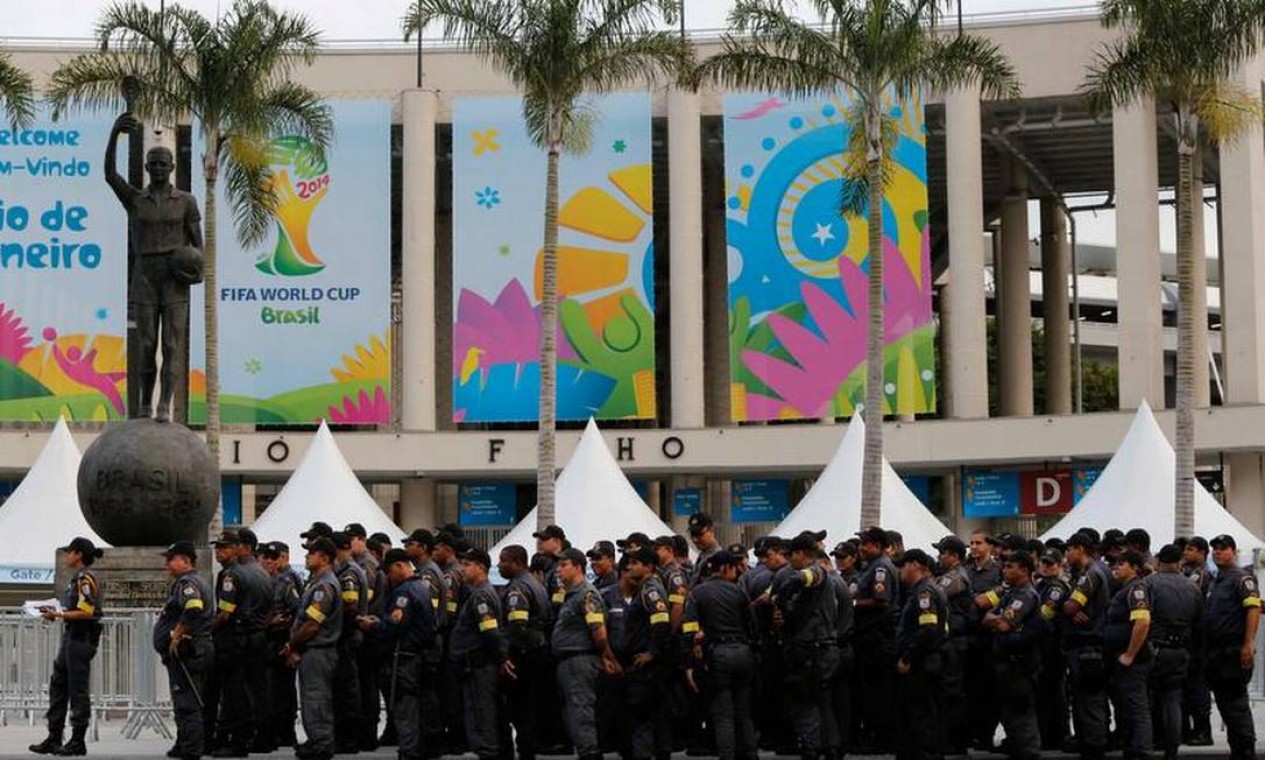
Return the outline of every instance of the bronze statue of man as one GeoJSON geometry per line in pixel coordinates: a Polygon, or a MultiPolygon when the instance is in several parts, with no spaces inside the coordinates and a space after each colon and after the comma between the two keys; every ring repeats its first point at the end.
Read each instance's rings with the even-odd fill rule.
{"type": "Polygon", "coordinates": [[[179,366],[188,337],[189,287],[202,281],[202,234],[200,213],[194,196],[173,186],[174,154],[165,147],[153,147],[146,155],[145,168],[151,181],[146,188],[133,187],[117,172],[116,157],[119,136],[139,130],[139,122],[129,111],[116,119],[105,152],[105,178],[128,213],[131,240],[129,298],[129,319],[135,326],[136,353],[140,384],[140,408],[129,410],[131,418],[153,418],[164,422],[169,420],[174,393],[179,384],[187,381],[187,367],[179,366]],[[153,393],[158,376],[157,351],[161,347],[162,365],[159,400],[156,412],[153,407],[153,393]]]}

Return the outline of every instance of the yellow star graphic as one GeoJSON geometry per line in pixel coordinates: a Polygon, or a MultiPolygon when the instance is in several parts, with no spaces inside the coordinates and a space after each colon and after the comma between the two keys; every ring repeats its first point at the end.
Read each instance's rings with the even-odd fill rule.
{"type": "Polygon", "coordinates": [[[496,139],[499,137],[499,130],[495,128],[491,128],[481,131],[476,130],[471,133],[474,144],[473,152],[475,156],[481,156],[487,153],[496,153],[500,152],[500,146],[496,139]]]}

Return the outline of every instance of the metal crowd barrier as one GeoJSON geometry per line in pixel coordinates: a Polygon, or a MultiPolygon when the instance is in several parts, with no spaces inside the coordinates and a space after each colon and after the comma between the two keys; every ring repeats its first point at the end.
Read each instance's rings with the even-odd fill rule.
{"type": "MultiPolygon", "coordinates": [[[[90,691],[92,706],[91,737],[99,738],[99,722],[106,717],[124,716],[124,735],[133,739],[147,726],[168,739],[172,734],[165,721],[171,710],[170,694],[165,671],[150,644],[156,611],[144,609],[111,610],[102,620],[103,632],[91,666],[90,691]]],[[[27,616],[12,608],[0,608],[0,725],[7,725],[10,715],[17,715],[32,725],[43,717],[49,703],[48,686],[62,634],[62,625],[27,616]]]]}

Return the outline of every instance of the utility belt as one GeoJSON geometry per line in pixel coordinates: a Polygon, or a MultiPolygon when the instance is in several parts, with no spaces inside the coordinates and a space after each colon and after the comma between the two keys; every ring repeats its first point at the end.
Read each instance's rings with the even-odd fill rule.
{"type": "Polygon", "coordinates": [[[476,649],[461,653],[454,653],[450,656],[455,663],[467,669],[473,669],[493,665],[493,661],[483,649],[476,649]]]}
{"type": "Polygon", "coordinates": [[[579,657],[597,657],[596,651],[584,650],[576,651],[559,652],[554,654],[555,663],[559,663],[579,657]]]}
{"type": "Polygon", "coordinates": [[[720,636],[713,639],[704,638],[704,645],[710,641],[711,646],[731,645],[735,644],[750,645],[748,637],[738,634],[720,636]]]}
{"type": "Polygon", "coordinates": [[[1150,640],[1157,648],[1166,649],[1189,649],[1191,641],[1189,635],[1173,634],[1168,635],[1151,636],[1150,640]]]}
{"type": "Polygon", "coordinates": [[[96,619],[87,621],[70,621],[64,622],[64,636],[68,639],[74,641],[86,641],[96,647],[103,632],[103,625],[96,619]]]}

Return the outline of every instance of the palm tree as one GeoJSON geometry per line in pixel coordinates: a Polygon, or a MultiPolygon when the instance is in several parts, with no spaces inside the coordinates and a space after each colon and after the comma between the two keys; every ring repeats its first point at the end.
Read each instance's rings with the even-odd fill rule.
{"type": "Polygon", "coordinates": [[[16,126],[26,126],[34,119],[34,87],[32,77],[15,64],[7,54],[0,52],[0,109],[8,121],[16,126]]]}
{"type": "MultiPolygon", "coordinates": [[[[333,129],[330,110],[315,92],[288,79],[298,65],[312,63],[318,48],[318,33],[304,16],[275,11],[265,0],[237,0],[225,16],[212,21],[196,11],[173,5],[157,13],[136,2],[117,2],[104,12],[95,31],[102,50],[77,56],[53,73],[49,96],[56,113],[71,108],[117,107],[121,80],[134,76],[140,84],[135,104],[137,118],[170,124],[191,116],[202,136],[202,168],[206,186],[205,240],[206,436],[214,461],[219,462],[220,431],[216,253],[217,249],[217,189],[222,175],[238,238],[246,247],[260,243],[270,227],[275,204],[264,145],[277,134],[303,135],[322,150],[329,145],[333,129]]],[[[223,518],[217,509],[213,529],[223,518]]]]}
{"type": "Polygon", "coordinates": [[[1089,69],[1083,91],[1096,111],[1131,105],[1150,97],[1171,107],[1178,153],[1177,219],[1179,292],[1176,409],[1175,531],[1178,536],[1194,535],[1194,362],[1206,360],[1193,353],[1195,322],[1207,316],[1194,313],[1191,297],[1196,267],[1205,263],[1196,259],[1193,237],[1195,200],[1192,196],[1194,159],[1204,137],[1213,145],[1236,139],[1262,118],[1262,96],[1231,80],[1238,68],[1260,50],[1265,29],[1265,0],[1104,0],[1101,12],[1105,27],[1124,30],[1123,37],[1103,45],[1089,69]]]}
{"type": "Polygon", "coordinates": [[[812,0],[811,5],[824,24],[814,26],[797,19],[780,0],[739,0],[729,19],[733,32],[725,36],[721,53],[701,64],[699,75],[732,87],[781,92],[794,96],[828,96],[843,92],[851,102],[849,142],[842,151],[847,174],[841,206],[844,213],[868,217],[869,260],[866,393],[864,407],[865,439],[862,487],[862,525],[878,524],[881,512],[881,468],[883,445],[884,392],[882,203],[897,126],[891,112],[894,103],[918,97],[923,90],[947,90],[977,84],[987,97],[1014,97],[1019,91],[1014,69],[994,42],[970,35],[942,36],[934,28],[948,0],[812,0]]]}
{"type": "Polygon", "coordinates": [[[452,39],[496,68],[523,92],[523,118],[530,138],[547,156],[541,303],[540,376],[537,479],[538,522],[542,527],[555,521],[554,488],[555,471],[558,196],[560,155],[586,153],[596,115],[585,103],[585,95],[605,93],[659,76],[680,78],[693,69],[691,46],[676,33],[656,29],[658,20],[671,18],[679,0],[415,0],[403,19],[405,39],[438,21],[446,39],[452,39]]]}

